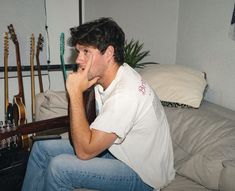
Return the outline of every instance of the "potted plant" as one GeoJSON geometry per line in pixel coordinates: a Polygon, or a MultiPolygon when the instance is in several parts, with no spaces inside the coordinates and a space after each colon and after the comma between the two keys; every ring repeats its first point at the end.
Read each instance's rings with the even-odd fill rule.
{"type": "Polygon", "coordinates": [[[131,66],[133,68],[144,68],[145,65],[150,64],[155,64],[152,62],[141,62],[145,57],[150,55],[150,51],[148,50],[143,50],[143,43],[141,43],[137,40],[133,40],[129,41],[130,42],[125,41],[124,52],[125,62],[131,66]]]}

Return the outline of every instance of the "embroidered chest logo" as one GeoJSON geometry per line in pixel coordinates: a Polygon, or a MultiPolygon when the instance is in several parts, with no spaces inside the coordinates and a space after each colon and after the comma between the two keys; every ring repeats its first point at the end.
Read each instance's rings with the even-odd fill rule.
{"type": "Polygon", "coordinates": [[[143,81],[143,78],[141,81],[141,84],[138,88],[139,92],[143,94],[141,95],[145,95],[146,93],[146,82],[143,81]]]}

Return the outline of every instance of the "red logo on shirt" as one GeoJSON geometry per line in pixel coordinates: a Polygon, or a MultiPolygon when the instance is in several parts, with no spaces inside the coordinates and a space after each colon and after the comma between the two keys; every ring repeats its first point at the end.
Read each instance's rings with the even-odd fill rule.
{"type": "Polygon", "coordinates": [[[142,79],[141,81],[141,84],[138,88],[139,92],[143,93],[141,94],[144,95],[146,94],[146,81],[145,83],[142,79]]]}

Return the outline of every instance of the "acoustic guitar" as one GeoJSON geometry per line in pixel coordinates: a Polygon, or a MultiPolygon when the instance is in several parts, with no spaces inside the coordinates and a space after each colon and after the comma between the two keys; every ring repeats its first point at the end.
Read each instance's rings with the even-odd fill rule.
{"type": "Polygon", "coordinates": [[[31,81],[31,108],[32,118],[32,122],[36,121],[35,120],[35,84],[34,67],[34,63],[35,47],[35,38],[33,33],[31,36],[30,56],[30,65],[31,73],[30,71],[31,81]]]}
{"type": "Polygon", "coordinates": [[[44,50],[43,49],[43,45],[44,39],[41,33],[40,33],[38,37],[37,46],[36,55],[36,59],[37,67],[38,75],[39,85],[40,93],[43,93],[44,92],[43,87],[42,76],[41,72],[40,57],[39,59],[40,55],[40,51],[44,50]]]}
{"type": "Polygon", "coordinates": [[[62,71],[63,73],[64,83],[66,83],[67,75],[65,66],[64,57],[64,33],[61,33],[60,38],[60,58],[62,71]]]}
{"type": "Polygon", "coordinates": [[[12,24],[11,23],[8,27],[9,32],[12,40],[15,45],[16,57],[17,68],[18,84],[19,93],[13,97],[13,116],[15,125],[21,125],[26,123],[26,112],[24,94],[23,81],[21,67],[21,63],[19,45],[18,40],[14,28],[12,24]]]}
{"type": "MultiPolygon", "coordinates": [[[[12,40],[15,45],[16,59],[17,67],[18,85],[19,93],[13,97],[13,120],[15,125],[18,126],[27,123],[26,116],[26,112],[24,94],[23,82],[21,66],[20,52],[18,40],[14,28],[12,24],[11,23],[8,27],[9,32],[12,40]]],[[[20,145],[21,143],[23,148],[30,146],[29,145],[29,137],[28,135],[24,135],[22,137],[21,135],[20,145]]]]}
{"type": "Polygon", "coordinates": [[[4,81],[5,103],[5,123],[10,124],[8,123],[12,124],[13,122],[13,107],[12,103],[9,103],[8,88],[8,63],[9,47],[8,34],[6,31],[4,34],[4,81]]]}

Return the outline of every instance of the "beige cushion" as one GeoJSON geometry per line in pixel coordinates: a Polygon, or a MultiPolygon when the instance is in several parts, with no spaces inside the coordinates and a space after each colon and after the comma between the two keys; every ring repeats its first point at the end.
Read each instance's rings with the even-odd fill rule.
{"type": "MultiPolygon", "coordinates": [[[[227,117],[225,112],[218,113],[218,111],[213,112],[220,107],[214,107],[214,105],[207,102],[204,102],[199,109],[174,108],[164,107],[170,127],[172,138],[174,153],[174,160],[177,173],[190,179],[202,185],[206,188],[218,190],[218,187],[222,170],[224,171],[223,161],[235,159],[235,121],[227,117]]],[[[235,111],[233,111],[233,116],[235,116],[235,111]]],[[[228,111],[229,115],[231,112],[229,109],[228,111]]]]}
{"type": "Polygon", "coordinates": [[[67,96],[65,91],[46,91],[45,93],[41,93],[36,95],[36,109],[35,111],[36,121],[41,120],[57,117],[67,115],[68,113],[68,103],[67,96]]]}
{"type": "Polygon", "coordinates": [[[219,185],[219,190],[222,191],[234,191],[235,189],[235,160],[229,160],[227,161],[223,161],[223,167],[224,167],[221,173],[219,185]]]}
{"type": "Polygon", "coordinates": [[[191,180],[186,178],[186,177],[178,175],[176,175],[174,180],[166,187],[160,190],[163,191],[208,191],[210,190],[201,185],[191,180]]]}
{"type": "Polygon", "coordinates": [[[187,105],[195,108],[199,107],[202,100],[204,91],[207,84],[206,79],[205,81],[204,73],[184,66],[173,64],[172,65],[168,64],[157,64],[153,65],[149,65],[143,69],[138,71],[143,77],[152,87],[155,90],[161,101],[176,103],[187,105]]]}

